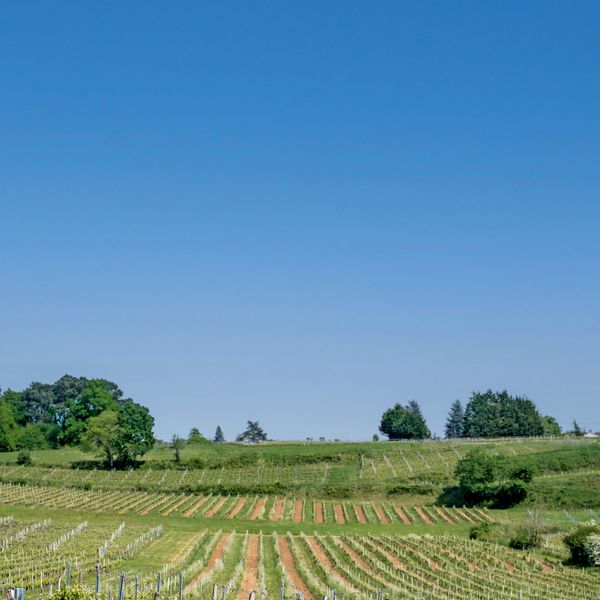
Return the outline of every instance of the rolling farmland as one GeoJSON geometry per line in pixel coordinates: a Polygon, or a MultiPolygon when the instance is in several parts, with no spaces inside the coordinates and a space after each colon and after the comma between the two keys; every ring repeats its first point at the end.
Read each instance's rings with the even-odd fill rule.
{"type": "MultiPolygon", "coordinates": [[[[101,598],[117,598],[122,583],[124,598],[159,592],[165,598],[214,596],[245,600],[253,590],[258,597],[314,600],[334,595],[338,598],[475,599],[600,599],[600,574],[594,569],[584,571],[565,565],[560,543],[550,536],[543,552],[512,550],[503,544],[467,539],[472,526],[503,526],[523,517],[523,512],[437,505],[430,494],[413,493],[412,484],[451,482],[453,467],[470,443],[342,445],[341,451],[331,444],[314,449],[309,445],[282,445],[278,456],[275,444],[258,455],[255,447],[247,448],[250,464],[231,466],[246,449],[235,448],[236,454],[209,465],[168,468],[159,463],[127,472],[69,468],[60,463],[23,466],[8,463],[0,468],[0,588],[25,587],[29,596],[44,598],[68,584],[80,583],[92,591],[99,577],[101,598]],[[339,489],[333,484],[350,472],[356,487],[339,489]]],[[[508,448],[512,457],[541,460],[551,455],[558,468],[544,475],[547,485],[561,481],[570,449],[590,447],[567,440],[529,440],[485,443],[489,448],[508,448]]],[[[562,511],[553,514],[564,523],[596,516],[593,510],[578,514],[562,511]]],[[[597,472],[586,453],[586,478],[597,472]]]]}

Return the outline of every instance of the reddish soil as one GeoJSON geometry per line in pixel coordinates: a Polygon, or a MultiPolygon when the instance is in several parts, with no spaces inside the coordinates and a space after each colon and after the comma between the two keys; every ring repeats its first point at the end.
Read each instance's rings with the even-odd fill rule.
{"type": "Polygon", "coordinates": [[[325,568],[325,570],[333,574],[334,578],[342,581],[346,587],[353,590],[355,589],[353,585],[340,573],[336,569],[334,565],[318,542],[314,537],[307,537],[306,539],[319,563],[325,568]]]}
{"type": "Polygon", "coordinates": [[[259,539],[257,534],[250,534],[248,541],[244,566],[244,571],[240,593],[238,595],[238,600],[244,600],[248,598],[251,592],[257,590],[259,558],[259,539]]]}
{"type": "Polygon", "coordinates": [[[247,499],[243,497],[238,499],[238,500],[231,511],[227,514],[226,518],[228,519],[232,519],[236,517],[242,509],[246,503],[247,499]]]}
{"type": "Polygon", "coordinates": [[[415,510],[425,523],[429,525],[433,525],[434,523],[427,513],[421,508],[419,507],[414,507],[415,510]]]}
{"type": "Polygon", "coordinates": [[[407,514],[399,507],[394,507],[394,509],[396,513],[400,518],[403,522],[403,523],[408,525],[411,524],[411,520],[407,514]]]}
{"type": "Polygon", "coordinates": [[[366,523],[367,521],[362,506],[356,505],[354,507],[355,514],[357,519],[359,523],[366,523]]]}
{"type": "Polygon", "coordinates": [[[298,500],[295,503],[293,521],[296,522],[301,522],[302,520],[303,508],[303,501],[298,500]]]}
{"type": "Polygon", "coordinates": [[[390,519],[389,518],[382,507],[377,505],[374,505],[374,509],[378,519],[380,523],[384,524],[388,524],[390,523],[390,519]]]}
{"type": "Polygon", "coordinates": [[[169,515],[177,509],[188,500],[189,500],[190,496],[184,495],[177,501],[161,513],[162,516],[167,516],[169,515]]]}
{"type": "Polygon", "coordinates": [[[341,524],[345,524],[346,521],[344,513],[343,508],[341,505],[337,504],[334,506],[335,522],[341,524]]]}
{"type": "Polygon", "coordinates": [[[455,521],[451,519],[449,515],[439,507],[434,507],[434,509],[441,518],[445,520],[448,524],[455,524],[455,521]]]}
{"type": "Polygon", "coordinates": [[[282,520],[281,519],[284,508],[284,500],[276,500],[275,502],[271,520],[276,521],[282,520]]]}
{"type": "Polygon", "coordinates": [[[227,499],[224,497],[220,499],[206,512],[204,516],[207,518],[212,518],[218,511],[223,505],[227,499]]]}
{"type": "Polygon", "coordinates": [[[282,563],[292,584],[301,594],[304,599],[309,600],[313,600],[313,597],[300,576],[296,570],[293,556],[290,549],[288,540],[284,536],[279,536],[278,541],[279,551],[282,563]]]}
{"type": "Polygon", "coordinates": [[[262,513],[265,505],[265,500],[263,499],[259,499],[256,503],[255,507],[250,517],[251,520],[257,520],[262,513]]]}
{"type": "Polygon", "coordinates": [[[461,515],[464,519],[468,521],[469,523],[474,524],[476,521],[469,515],[463,510],[459,508],[455,508],[456,512],[461,515]]]}
{"type": "Polygon", "coordinates": [[[184,516],[189,517],[193,516],[206,501],[207,501],[208,497],[202,497],[183,513],[184,516]]]}
{"type": "Polygon", "coordinates": [[[226,533],[221,536],[212,553],[207,564],[186,587],[184,592],[187,596],[193,588],[196,582],[202,579],[202,577],[214,568],[218,560],[222,559],[224,555],[226,546],[229,539],[230,534],[226,533]]]}
{"type": "Polygon", "coordinates": [[[147,515],[149,512],[158,508],[164,504],[169,500],[172,499],[172,496],[163,497],[160,501],[152,503],[139,513],[139,514],[143,515],[147,515]]]}
{"type": "Polygon", "coordinates": [[[341,540],[341,546],[346,553],[353,559],[355,563],[359,565],[364,570],[368,572],[372,572],[372,568],[358,553],[345,542],[341,540]]]}
{"type": "Polygon", "coordinates": [[[314,513],[315,522],[319,524],[324,522],[324,518],[323,507],[322,503],[318,502],[316,502],[314,506],[314,513]]]}

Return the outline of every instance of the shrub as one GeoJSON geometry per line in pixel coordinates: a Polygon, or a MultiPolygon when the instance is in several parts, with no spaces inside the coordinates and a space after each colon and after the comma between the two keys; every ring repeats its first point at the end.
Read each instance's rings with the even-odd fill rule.
{"type": "Polygon", "coordinates": [[[23,466],[28,466],[32,464],[32,459],[30,453],[26,450],[21,450],[18,455],[16,461],[17,464],[23,466]]]}
{"type": "Polygon", "coordinates": [[[600,534],[593,533],[588,536],[584,542],[584,549],[586,554],[588,558],[589,563],[593,566],[600,566],[600,534]]]}
{"type": "Polygon", "coordinates": [[[490,524],[486,522],[474,526],[470,528],[469,533],[469,539],[480,540],[487,539],[490,533],[490,524]]]}
{"type": "Polygon", "coordinates": [[[593,520],[586,522],[580,523],[577,528],[566,536],[563,540],[570,552],[572,562],[579,565],[588,566],[592,564],[592,559],[588,552],[589,544],[594,544],[594,540],[587,540],[592,536],[600,534],[600,523],[593,520]]]}
{"type": "Polygon", "coordinates": [[[532,529],[526,526],[518,526],[509,541],[509,547],[515,549],[526,550],[534,548],[538,548],[541,544],[542,539],[541,532],[535,529],[532,529]]]}

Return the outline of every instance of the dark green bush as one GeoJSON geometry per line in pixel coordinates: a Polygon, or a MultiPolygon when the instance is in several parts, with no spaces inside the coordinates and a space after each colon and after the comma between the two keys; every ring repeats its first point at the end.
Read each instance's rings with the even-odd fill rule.
{"type": "Polygon", "coordinates": [[[21,450],[18,454],[16,461],[17,464],[23,466],[29,466],[32,464],[32,460],[30,452],[26,450],[21,450]]]}
{"type": "Polygon", "coordinates": [[[469,533],[469,539],[480,540],[484,540],[488,538],[490,533],[490,524],[486,522],[474,526],[470,528],[469,533]]]}
{"type": "Polygon", "coordinates": [[[569,550],[571,555],[571,561],[575,564],[583,566],[588,566],[590,563],[589,558],[585,550],[585,542],[587,537],[591,534],[600,534],[600,523],[594,521],[582,523],[573,531],[562,539],[569,550]]]}

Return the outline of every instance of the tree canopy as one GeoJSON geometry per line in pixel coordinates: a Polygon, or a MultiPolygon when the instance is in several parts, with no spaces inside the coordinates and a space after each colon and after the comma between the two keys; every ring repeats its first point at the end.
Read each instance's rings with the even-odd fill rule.
{"type": "Polygon", "coordinates": [[[483,393],[477,392],[473,393],[466,406],[464,416],[464,436],[469,437],[517,437],[538,436],[544,434],[544,422],[534,403],[524,396],[510,396],[507,391],[497,392],[489,390],[483,393]]]}
{"type": "Polygon", "coordinates": [[[245,431],[239,434],[236,438],[237,441],[246,442],[256,443],[267,440],[267,435],[260,425],[258,421],[253,421],[249,420],[247,423],[247,427],[245,431]]]}
{"type": "Polygon", "coordinates": [[[459,438],[464,436],[464,411],[460,400],[456,400],[452,405],[445,426],[445,434],[446,438],[459,438]]]}
{"type": "Polygon", "coordinates": [[[387,436],[390,440],[409,439],[425,439],[430,437],[430,432],[417,402],[413,400],[408,405],[402,406],[399,402],[383,413],[379,427],[379,431],[387,436]]]}

